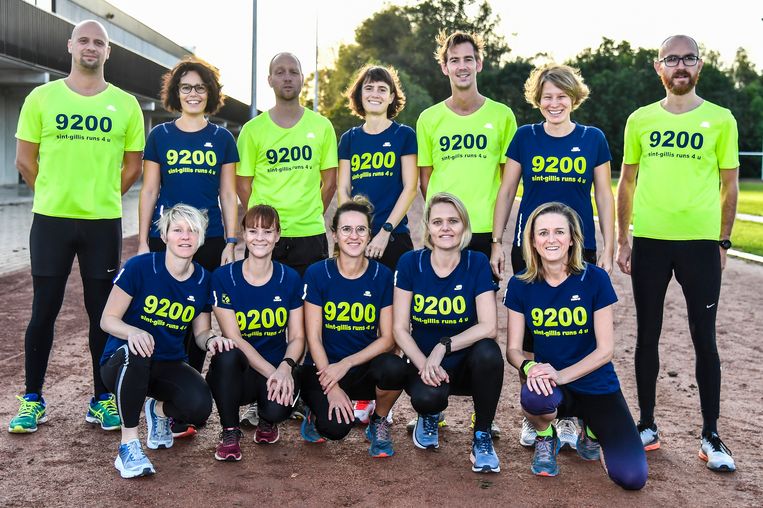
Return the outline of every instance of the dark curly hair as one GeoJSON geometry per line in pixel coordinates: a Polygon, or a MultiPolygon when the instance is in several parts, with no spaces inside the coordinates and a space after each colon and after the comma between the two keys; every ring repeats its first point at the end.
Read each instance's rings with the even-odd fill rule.
{"type": "Polygon", "coordinates": [[[207,103],[204,111],[208,114],[214,114],[224,105],[225,97],[221,90],[220,75],[218,68],[195,56],[183,59],[162,77],[161,99],[165,109],[170,112],[182,112],[179,96],[179,80],[190,71],[194,71],[198,73],[207,88],[207,103]]]}

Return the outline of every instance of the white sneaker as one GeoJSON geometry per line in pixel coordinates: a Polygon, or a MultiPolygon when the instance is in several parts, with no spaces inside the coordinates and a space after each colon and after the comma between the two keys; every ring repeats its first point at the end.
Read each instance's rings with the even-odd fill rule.
{"type": "Polygon", "coordinates": [[[534,447],[537,434],[535,429],[533,425],[525,418],[523,418],[521,432],[519,441],[522,446],[527,447],[534,447]]]}
{"type": "Polygon", "coordinates": [[[251,427],[255,427],[259,424],[259,420],[257,404],[256,401],[248,406],[242,417],[240,418],[240,422],[242,426],[251,427]]]}
{"type": "Polygon", "coordinates": [[[714,471],[725,472],[732,472],[736,470],[735,462],[730,451],[720,438],[717,433],[713,432],[709,437],[701,436],[701,447],[699,453],[699,458],[706,462],[708,468],[714,471]]]}
{"type": "Polygon", "coordinates": [[[353,402],[353,407],[355,420],[363,424],[368,424],[371,416],[375,410],[376,404],[374,400],[358,400],[353,402]]]}
{"type": "Polygon", "coordinates": [[[574,418],[570,417],[556,419],[555,426],[557,434],[560,441],[560,451],[566,445],[575,450],[577,445],[578,429],[574,418]]]}

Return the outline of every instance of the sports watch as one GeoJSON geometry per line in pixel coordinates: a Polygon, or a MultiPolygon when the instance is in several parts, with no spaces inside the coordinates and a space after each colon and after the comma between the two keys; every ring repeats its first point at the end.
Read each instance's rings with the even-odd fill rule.
{"type": "Polygon", "coordinates": [[[719,241],[719,245],[722,249],[727,250],[731,248],[732,246],[732,242],[728,239],[724,239],[726,240],[721,240],[719,241]]]}
{"type": "Polygon", "coordinates": [[[382,226],[382,229],[387,232],[391,232],[390,233],[394,230],[394,226],[389,222],[385,222],[382,226]]]}
{"type": "Polygon", "coordinates": [[[442,337],[439,341],[439,343],[445,346],[446,353],[445,354],[447,355],[451,353],[451,344],[452,340],[451,337],[442,337]]]}

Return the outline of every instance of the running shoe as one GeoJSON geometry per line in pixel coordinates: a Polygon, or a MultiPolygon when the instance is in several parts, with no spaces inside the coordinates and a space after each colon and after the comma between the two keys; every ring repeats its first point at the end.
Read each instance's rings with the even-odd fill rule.
{"type": "Polygon", "coordinates": [[[293,407],[292,412],[290,416],[291,419],[303,420],[306,416],[306,411],[308,411],[307,407],[302,398],[298,397],[293,407]]]}
{"type": "Polygon", "coordinates": [[[574,418],[570,417],[566,417],[557,419],[554,425],[560,442],[560,450],[564,448],[565,444],[575,451],[578,439],[578,428],[574,418]]]}
{"type": "Polygon", "coordinates": [[[536,436],[535,443],[535,449],[532,461],[531,469],[534,474],[540,476],[556,476],[559,472],[559,468],[557,462],[557,456],[560,445],[559,440],[555,433],[551,436],[536,436]]]}
{"type": "Polygon", "coordinates": [[[374,458],[387,457],[394,455],[391,438],[391,424],[386,418],[382,418],[376,422],[371,421],[367,427],[365,433],[366,437],[370,443],[369,450],[369,455],[374,458]]]}
{"type": "MultiPolygon", "coordinates": [[[[406,429],[409,433],[413,433],[415,427],[419,417],[415,417],[409,421],[406,426],[406,429]]],[[[447,421],[445,420],[445,416],[444,412],[440,412],[438,418],[438,426],[441,428],[447,427],[448,425],[447,421]]],[[[388,415],[388,418],[391,423],[391,419],[388,415]]],[[[392,413],[390,410],[390,416],[392,413]]]]}
{"type": "Polygon", "coordinates": [[[234,427],[221,430],[220,439],[215,451],[215,459],[219,461],[237,461],[241,460],[242,456],[240,445],[240,441],[243,436],[243,434],[238,427],[234,427]]]}
{"type": "Polygon", "coordinates": [[[439,423],[438,424],[439,414],[435,414],[423,415],[419,414],[415,426],[412,436],[414,445],[421,449],[434,449],[439,447],[438,435],[439,423]]]}
{"type": "Polygon", "coordinates": [[[496,473],[500,472],[500,463],[493,446],[492,437],[489,432],[476,431],[474,435],[470,458],[472,465],[472,471],[483,473],[496,473]]]}
{"type": "Polygon", "coordinates": [[[527,447],[534,447],[537,435],[534,427],[527,418],[523,418],[519,442],[522,446],[527,447]]]}
{"type": "Polygon", "coordinates": [[[371,416],[375,410],[376,404],[374,400],[358,400],[353,402],[353,406],[355,421],[364,424],[369,424],[371,416]]]}
{"type": "Polygon", "coordinates": [[[255,431],[254,440],[255,443],[266,444],[272,444],[277,442],[280,437],[278,425],[273,423],[268,422],[263,419],[260,419],[255,431]]]}
{"type": "Polygon", "coordinates": [[[174,439],[178,439],[192,437],[196,435],[197,431],[195,425],[174,420],[173,418],[170,418],[170,428],[174,439]]]}
{"type": "Polygon", "coordinates": [[[590,461],[600,460],[600,445],[597,439],[591,438],[588,434],[586,425],[581,421],[580,429],[577,436],[575,449],[580,457],[585,460],[590,461]]]}
{"type": "Polygon", "coordinates": [[[240,424],[245,427],[249,427],[253,428],[257,426],[259,422],[257,402],[254,402],[248,406],[246,410],[240,420],[240,424]]]}
{"type": "Polygon", "coordinates": [[[654,422],[651,426],[647,426],[639,422],[637,426],[641,439],[645,451],[652,451],[660,448],[660,442],[658,428],[654,422]]]}
{"type": "Polygon", "coordinates": [[[145,413],[148,431],[146,443],[149,449],[169,448],[173,446],[173,436],[170,427],[170,418],[166,417],[162,417],[157,414],[155,409],[157,401],[152,398],[148,398],[145,404],[145,413]]]}
{"type": "Polygon", "coordinates": [[[114,394],[107,393],[100,396],[98,400],[91,399],[85,419],[88,423],[95,424],[99,424],[104,431],[117,430],[121,428],[121,422],[114,394]]]}
{"type": "MultiPolygon", "coordinates": [[[[500,439],[501,430],[494,420],[491,423],[491,428],[490,432],[493,439],[500,439]]],[[[476,414],[474,411],[471,415],[471,422],[469,428],[473,430],[475,424],[476,418],[476,414]]]]}
{"type": "Polygon", "coordinates": [[[724,472],[732,472],[736,470],[735,462],[729,449],[723,442],[717,433],[713,432],[708,436],[703,435],[701,438],[701,445],[699,453],[699,458],[707,463],[707,467],[713,471],[724,472]]]}
{"type": "Polygon", "coordinates": [[[306,406],[304,409],[305,413],[301,423],[300,432],[303,439],[310,443],[320,443],[325,442],[325,438],[319,434],[315,426],[315,416],[306,406]]]}
{"type": "Polygon", "coordinates": [[[120,472],[120,476],[127,479],[155,474],[155,468],[145,454],[138,439],[134,439],[124,444],[120,444],[117,456],[114,463],[115,468],[120,472]]]}
{"type": "Polygon", "coordinates": [[[29,433],[36,432],[39,424],[47,422],[48,418],[46,412],[46,404],[43,398],[35,393],[30,393],[23,396],[15,396],[19,400],[20,406],[16,416],[10,421],[8,429],[9,433],[29,433]]]}

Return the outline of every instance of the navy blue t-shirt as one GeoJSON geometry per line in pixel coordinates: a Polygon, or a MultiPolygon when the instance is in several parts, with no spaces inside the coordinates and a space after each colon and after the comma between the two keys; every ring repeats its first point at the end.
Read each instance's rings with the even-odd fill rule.
{"type": "Polygon", "coordinates": [[[523,194],[517,218],[514,237],[514,246],[522,247],[522,238],[528,217],[539,205],[554,201],[562,202],[575,210],[580,217],[584,236],[584,249],[596,250],[595,231],[591,198],[591,189],[593,182],[594,168],[611,160],[610,150],[604,134],[598,128],[576,124],[574,130],[566,136],[554,137],[546,134],[542,123],[524,125],[518,129],[510,144],[506,155],[521,165],[522,170],[523,194]]]}
{"type": "Polygon", "coordinates": [[[210,302],[213,306],[234,311],[242,338],[248,342],[270,363],[276,366],[284,357],[287,346],[287,334],[289,312],[302,307],[301,280],[296,271],[280,263],[273,261],[273,272],[269,281],[260,286],[255,286],[246,281],[243,274],[243,260],[219,267],[212,275],[212,292],[210,302]]]}
{"type": "MultiPolygon", "coordinates": [[[[351,171],[351,192],[353,196],[361,194],[368,198],[374,206],[374,215],[372,225],[372,233],[376,235],[387,220],[403,190],[402,168],[401,161],[403,156],[417,154],[417,142],[414,130],[408,126],[393,121],[389,127],[379,134],[369,134],[362,130],[362,126],[354,127],[347,131],[341,136],[338,147],[338,156],[340,160],[349,160],[351,171]]],[[[408,232],[408,219],[405,215],[393,232],[399,233],[408,232]]]]}
{"type": "Polygon", "coordinates": [[[388,268],[374,260],[370,260],[366,271],[358,279],[346,279],[338,270],[336,259],[332,258],[315,263],[308,267],[304,277],[304,290],[303,297],[305,301],[321,307],[323,312],[322,343],[330,363],[335,363],[362,350],[378,338],[379,321],[381,310],[392,305],[392,273],[388,268]]]}
{"type": "MultiPolygon", "coordinates": [[[[411,309],[411,334],[423,354],[428,356],[442,337],[452,337],[477,324],[478,320],[476,304],[476,297],[488,291],[494,291],[490,265],[486,256],[478,251],[462,250],[459,265],[448,275],[440,278],[434,271],[431,264],[431,252],[428,248],[404,253],[398,263],[395,275],[395,287],[412,292],[411,309]]],[[[469,348],[452,353],[443,360],[443,365],[458,364],[469,348]]]]}
{"type": "MultiPolygon", "coordinates": [[[[209,312],[210,274],[197,263],[193,262],[194,272],[186,281],[178,281],[167,271],[165,263],[165,252],[154,252],[136,256],[127,261],[114,280],[114,284],[131,296],[132,300],[122,319],[125,323],[150,333],[154,340],[153,360],[173,361],[186,360],[185,337],[190,324],[201,312],[209,312]]],[[[105,363],[116,350],[128,341],[109,335],[101,360],[101,364],[105,363]]]]}
{"type": "Polygon", "coordinates": [[[227,129],[210,123],[202,130],[195,132],[185,132],[179,129],[173,121],[160,124],[152,129],[146,142],[143,159],[158,163],[160,167],[161,186],[152,219],[151,238],[160,236],[155,224],[164,209],[182,203],[207,210],[209,219],[206,237],[224,237],[224,230],[218,198],[222,165],[239,162],[239,158],[234,138],[227,129]]]}
{"type": "MultiPolygon", "coordinates": [[[[504,299],[504,306],[524,315],[527,326],[533,335],[535,360],[540,363],[548,363],[558,370],[574,365],[596,349],[594,323],[594,312],[613,304],[618,300],[608,275],[605,270],[585,262],[585,269],[579,274],[570,276],[557,287],[552,287],[544,281],[529,283],[520,280],[515,276],[510,279],[504,299]]],[[[566,385],[573,391],[588,394],[609,394],[619,389],[619,382],[612,363],[608,362],[594,371],[566,385]]]]}

